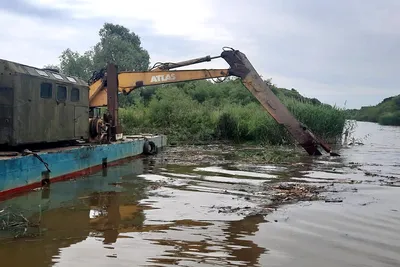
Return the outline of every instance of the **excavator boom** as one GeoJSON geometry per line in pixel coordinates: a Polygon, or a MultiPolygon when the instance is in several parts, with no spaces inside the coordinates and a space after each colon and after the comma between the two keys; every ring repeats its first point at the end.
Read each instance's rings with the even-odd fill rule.
{"type": "Polygon", "coordinates": [[[135,89],[141,87],[145,85],[157,85],[170,83],[190,81],[206,79],[219,78],[228,77],[229,69],[201,69],[199,70],[189,70],[167,71],[136,72],[120,72],[118,77],[119,83],[119,90],[126,94],[135,89]]]}
{"type": "MultiPolygon", "coordinates": [[[[189,81],[228,77],[229,69],[210,69],[188,70],[170,70],[164,71],[157,69],[158,70],[143,72],[122,72],[118,73],[118,91],[126,95],[130,93],[134,90],[143,86],[156,85],[189,81]]],[[[89,94],[90,107],[93,107],[108,106],[107,95],[103,80],[98,80],[92,84],[89,94]]]]}
{"type": "Polygon", "coordinates": [[[338,156],[338,154],[331,152],[331,148],[320,140],[308,129],[296,119],[262,79],[248,59],[245,54],[237,50],[231,49],[225,49],[220,56],[214,57],[209,56],[175,63],[160,63],[149,71],[139,72],[117,72],[117,67],[113,64],[108,64],[106,73],[97,74],[96,79],[91,79],[90,90],[89,95],[91,107],[107,106],[113,119],[113,125],[114,133],[119,132],[118,117],[118,111],[116,99],[118,92],[128,94],[134,90],[143,86],[164,84],[215,78],[225,78],[229,76],[234,76],[240,78],[245,87],[250,91],[267,111],[277,122],[285,127],[288,131],[305,150],[310,155],[322,155],[318,147],[320,146],[327,152],[334,156],[338,156]],[[217,58],[222,58],[229,64],[230,68],[226,69],[172,70],[176,68],[209,61],[217,58]]]}

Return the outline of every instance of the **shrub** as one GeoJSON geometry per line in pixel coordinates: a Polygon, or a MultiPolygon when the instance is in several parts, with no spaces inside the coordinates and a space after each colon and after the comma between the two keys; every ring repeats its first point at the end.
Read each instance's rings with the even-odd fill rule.
{"type": "MultiPolygon", "coordinates": [[[[253,142],[276,145],[289,144],[292,140],[286,129],[275,121],[272,117],[240,82],[234,80],[218,84],[214,84],[206,81],[193,82],[171,86],[165,86],[156,90],[152,90],[152,95],[146,94],[146,101],[135,101],[135,105],[125,107],[120,109],[120,117],[123,125],[124,131],[132,133],[156,131],[160,133],[168,134],[170,140],[177,141],[192,142],[218,140],[228,140],[238,142],[253,142]]],[[[316,134],[324,138],[333,139],[341,135],[346,121],[345,111],[325,104],[320,104],[314,99],[307,99],[296,94],[291,91],[279,91],[279,97],[293,115],[312,130],[316,134]]]]}
{"type": "Polygon", "coordinates": [[[400,111],[396,111],[398,112],[387,112],[380,116],[378,120],[379,124],[383,125],[387,125],[400,126],[400,111]]]}

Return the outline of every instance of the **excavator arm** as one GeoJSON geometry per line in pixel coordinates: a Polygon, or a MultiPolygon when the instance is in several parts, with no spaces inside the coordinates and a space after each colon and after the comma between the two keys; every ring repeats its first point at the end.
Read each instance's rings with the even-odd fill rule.
{"type": "Polygon", "coordinates": [[[279,124],[283,125],[296,140],[306,151],[310,155],[322,155],[319,149],[319,145],[328,153],[334,156],[338,156],[338,154],[332,152],[330,147],[317,137],[294,117],[262,79],[248,59],[245,54],[237,50],[231,49],[224,49],[220,56],[214,57],[209,56],[176,63],[161,63],[148,71],[140,72],[117,72],[117,67],[113,64],[108,64],[106,72],[102,71],[98,73],[89,81],[90,85],[89,99],[90,107],[94,107],[107,106],[111,114],[112,120],[113,135],[119,132],[118,117],[118,109],[117,96],[118,92],[128,94],[134,90],[143,86],[156,85],[214,78],[221,78],[232,76],[240,78],[244,86],[251,92],[267,111],[279,124]],[[230,68],[224,69],[174,70],[171,69],[209,61],[217,58],[222,58],[229,64],[230,68]]]}

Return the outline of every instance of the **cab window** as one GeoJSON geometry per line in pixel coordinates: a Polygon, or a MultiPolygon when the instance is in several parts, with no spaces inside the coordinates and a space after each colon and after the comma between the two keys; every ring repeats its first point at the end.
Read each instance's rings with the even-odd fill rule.
{"type": "Polygon", "coordinates": [[[67,88],[65,86],[59,85],[57,87],[57,100],[60,101],[65,101],[67,98],[67,88]]]}
{"type": "Polygon", "coordinates": [[[49,83],[43,82],[45,83],[41,83],[40,93],[40,97],[43,98],[47,99],[52,98],[52,85],[53,84],[49,83]]]}
{"type": "Polygon", "coordinates": [[[80,98],[79,91],[79,89],[77,88],[72,88],[71,93],[71,102],[78,102],[80,98]]]}

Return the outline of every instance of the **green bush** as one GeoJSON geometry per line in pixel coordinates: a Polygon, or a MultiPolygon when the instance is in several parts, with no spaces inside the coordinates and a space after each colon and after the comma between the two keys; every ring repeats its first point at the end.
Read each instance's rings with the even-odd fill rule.
{"type": "MultiPolygon", "coordinates": [[[[146,95],[146,99],[136,99],[131,106],[126,106],[120,109],[120,117],[125,133],[156,132],[168,134],[170,139],[179,142],[193,142],[219,140],[227,140],[237,142],[252,142],[275,145],[289,144],[292,140],[286,129],[277,123],[246,88],[237,79],[217,84],[203,81],[184,83],[173,86],[163,86],[144,94],[139,93],[135,96],[146,95]]],[[[279,97],[293,115],[307,126],[315,133],[324,138],[333,139],[341,135],[346,121],[345,111],[323,104],[313,99],[307,99],[298,94],[294,94],[293,90],[275,89],[279,97]]]]}
{"type": "Polygon", "coordinates": [[[400,126],[400,111],[396,111],[398,112],[389,112],[385,113],[379,117],[379,121],[378,119],[379,124],[383,125],[387,125],[400,126]]]}
{"type": "Polygon", "coordinates": [[[400,95],[389,97],[383,100],[378,104],[374,106],[365,106],[358,110],[352,110],[346,114],[349,119],[354,119],[360,121],[365,121],[378,123],[382,125],[396,125],[394,126],[400,125],[399,121],[400,109],[400,95]]]}

